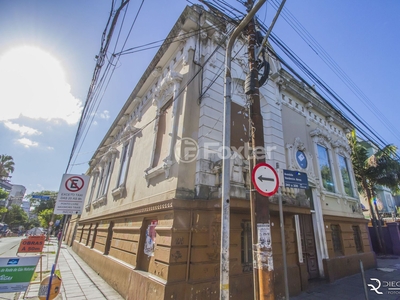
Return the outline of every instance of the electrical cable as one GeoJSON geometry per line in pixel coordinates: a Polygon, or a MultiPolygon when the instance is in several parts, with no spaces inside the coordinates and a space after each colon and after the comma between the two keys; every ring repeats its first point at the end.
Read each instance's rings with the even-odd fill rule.
{"type": "MultiPolygon", "coordinates": [[[[384,115],[377,107],[362,91],[354,82],[332,58],[291,13],[287,8],[284,8],[282,15],[287,22],[299,35],[306,43],[330,68],[338,77],[354,94],[376,117],[392,134],[400,140],[400,133],[395,126],[390,123],[384,115]]],[[[278,4],[277,0],[271,0],[271,5],[277,8],[278,4]]]]}
{"type": "MultiPolygon", "coordinates": [[[[111,79],[119,60],[119,55],[114,66],[112,62],[116,56],[114,54],[108,62],[109,62],[106,68],[106,70],[103,74],[102,78],[97,86],[98,89],[95,91],[94,95],[98,95],[103,88],[104,84],[104,80],[108,77],[107,83],[99,100],[99,96],[95,97],[95,101],[90,103],[90,108],[89,110],[92,117],[89,124],[85,134],[82,142],[79,148],[79,152],[82,147],[94,118],[95,114],[92,113],[96,102],[98,101],[95,111],[97,112],[99,106],[103,98],[111,79]],[[111,74],[109,74],[110,70],[110,66],[112,66],[111,74]]],[[[144,1],[142,1],[132,24],[123,44],[122,49],[124,48],[135,23],[141,11],[144,1]]],[[[126,14],[127,10],[126,8],[120,31],[121,32],[126,14]]],[[[120,35],[119,33],[117,40],[115,44],[114,50],[116,49],[120,35]]],[[[82,126],[84,132],[85,131],[87,123],[82,126]]],[[[122,4],[118,11],[119,13],[123,7],[122,4]]],[[[114,18],[113,21],[115,27],[116,21],[114,18]]],[[[110,41],[112,35],[108,34],[110,41]]],[[[125,4],[129,4],[129,0],[125,2],[125,4]]],[[[74,165],[76,161],[77,155],[75,158],[74,165]]],[[[114,16],[118,16],[117,12],[114,16]]],[[[79,137],[75,138],[79,141],[79,137]]]]}
{"type": "MultiPolygon", "coordinates": [[[[200,68],[187,82],[178,92],[177,95],[172,101],[171,106],[178,97],[182,94],[187,87],[198,75],[201,72],[202,68],[200,68]]],[[[214,49],[214,50],[211,55],[207,58],[203,64],[204,65],[206,65],[213,56],[214,56],[218,49],[220,49],[221,45],[222,45],[224,40],[227,39],[228,35],[224,35],[224,39],[220,45],[214,49]]],[[[159,115],[158,115],[148,123],[135,132],[135,134],[129,136],[129,138],[137,134],[150,124],[159,118],[159,115]]],[[[110,147],[121,143],[121,141],[116,141],[106,146],[106,147],[110,147]]],[[[84,163],[75,163],[72,165],[79,165],[84,163]]],[[[190,37],[194,36],[194,34],[191,34],[190,37]]],[[[219,77],[222,73],[222,72],[218,75],[219,77]]],[[[97,152],[98,150],[94,151],[97,152]]],[[[93,113],[92,116],[94,116],[93,113]]]]}
{"type": "MultiPolygon", "coordinates": [[[[373,132],[371,132],[374,137],[368,134],[363,129],[364,135],[369,136],[371,141],[374,141],[375,146],[379,146],[379,144],[383,142],[382,138],[379,135],[379,134],[373,131],[370,126],[367,126],[365,121],[362,120],[354,111],[349,106],[345,104],[343,100],[339,100],[337,96],[333,98],[339,102],[339,103],[342,102],[342,106],[347,110],[353,111],[352,112],[352,114],[355,118],[357,120],[367,129],[365,130],[371,131],[373,132]],[[380,143],[376,141],[379,139],[380,143]]],[[[316,76],[311,73],[305,69],[307,68],[301,67],[305,65],[294,61],[297,66],[306,74],[308,73],[307,77],[308,76],[312,76],[310,77],[316,76]]],[[[292,51],[287,48],[286,53],[292,53],[292,51]]],[[[351,122],[354,126],[354,123],[350,118],[346,118],[351,122]]],[[[335,109],[336,109],[343,114],[344,113],[340,111],[336,105],[335,109]]],[[[265,24],[264,23],[264,28],[265,32],[267,30],[265,24]]],[[[321,81],[320,79],[316,80],[314,77],[315,82],[321,81]]],[[[241,3],[243,2],[241,1],[237,1],[241,3]]],[[[282,50],[285,52],[285,50],[280,48],[282,50]]],[[[331,104],[332,106],[332,102],[331,100],[331,104]]],[[[327,86],[326,83],[325,86],[327,86]]]]}

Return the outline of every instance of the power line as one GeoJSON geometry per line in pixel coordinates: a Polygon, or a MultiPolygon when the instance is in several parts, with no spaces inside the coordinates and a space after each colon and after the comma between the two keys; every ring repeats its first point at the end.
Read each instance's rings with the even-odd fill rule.
{"type": "MultiPolygon", "coordinates": [[[[217,47],[214,50],[210,55],[205,61],[201,67],[186,83],[178,92],[177,96],[173,99],[172,98],[172,103],[177,100],[187,87],[198,75],[202,70],[203,66],[207,64],[209,61],[216,53],[223,43],[227,38],[229,34],[229,33],[225,35],[223,40],[221,44],[217,47]]],[[[130,136],[129,138],[140,132],[146,127],[153,122],[159,118],[159,115],[148,123],[143,126],[138,130],[137,130],[135,134],[130,136]]],[[[117,141],[108,145],[106,146],[108,147],[121,143],[121,141],[117,141]]],[[[195,36],[195,34],[191,33],[190,35],[186,37],[186,39],[190,37],[195,36]]],[[[84,163],[75,163],[71,165],[79,165],[84,163]]],[[[94,115],[95,114],[91,114],[92,118],[91,122],[93,121],[94,115]]],[[[84,141],[88,132],[87,130],[85,136],[84,141]]],[[[168,42],[167,45],[172,43],[173,42],[168,42]]],[[[223,72],[219,73],[217,77],[221,76],[219,75],[223,72]]],[[[100,82],[103,83],[103,79],[101,79],[100,82]]],[[[169,40],[174,39],[172,38],[170,39],[166,39],[164,40],[169,40]]],[[[108,64],[107,68],[109,68],[110,64],[108,64]]],[[[79,150],[81,149],[83,142],[82,142],[81,146],[79,150]]],[[[105,91],[106,90],[103,90],[103,96],[105,91]]],[[[108,82],[110,81],[111,77],[109,77],[109,81],[108,82]]],[[[222,20],[221,24],[224,22],[222,20]]],[[[215,80],[211,83],[215,82],[216,78],[215,80]]],[[[204,95],[205,92],[201,94],[204,95]]],[[[212,26],[208,27],[211,28],[212,26]]]]}
{"type": "MultiPolygon", "coordinates": [[[[323,48],[302,25],[286,7],[283,9],[282,16],[286,21],[298,34],[315,53],[317,55],[322,59],[339,78],[356,96],[381,122],[390,132],[400,140],[400,133],[396,127],[392,125],[384,115],[377,107],[354,82],[323,48]]],[[[279,6],[277,0],[269,1],[276,10],[279,6]]]]}
{"type": "MultiPolygon", "coordinates": [[[[310,78],[315,83],[323,89],[321,90],[326,90],[327,99],[331,99],[331,97],[336,100],[347,111],[358,121],[360,125],[355,124],[350,118],[346,117],[350,123],[367,137],[373,143],[380,148],[384,147],[387,143],[383,141],[382,137],[371,128],[371,126],[366,125],[367,123],[349,106],[330,88],[329,88],[325,82],[321,79],[302,62],[282,41],[278,42],[277,43],[278,39],[275,35],[271,35],[275,38],[275,44],[298,66],[300,70],[310,78]],[[366,132],[367,131],[371,132],[371,135],[366,132]],[[362,129],[361,126],[365,128],[366,129],[362,129]],[[329,95],[332,97],[327,96],[329,95]]],[[[306,41],[311,47],[312,41],[315,41],[309,33],[307,32],[309,36],[308,42],[306,41]]],[[[321,52],[326,53],[325,57],[326,56],[332,61],[333,61],[327,53],[319,45],[321,52]]],[[[263,30],[267,32],[267,26],[258,20],[261,25],[262,23],[263,30]]],[[[343,112],[336,106],[334,108],[343,114],[343,112]]],[[[305,80],[297,74],[297,77],[305,82],[305,80]]],[[[244,4],[243,1],[238,0],[238,2],[244,4]]],[[[337,69],[338,67],[336,63],[333,62],[337,69]]],[[[295,31],[300,35],[302,34],[298,31],[295,31]]],[[[237,18],[237,16],[233,14],[233,17],[237,18]]],[[[284,64],[289,67],[288,63],[284,64]]],[[[327,101],[332,105],[332,100],[331,102],[327,101]]],[[[296,20],[298,24],[302,25],[301,24],[296,20]]],[[[314,50],[317,54],[319,53],[315,50],[314,50]]],[[[219,0],[215,0],[216,1],[220,2],[219,0]]],[[[275,3],[276,7],[278,5],[275,3]]],[[[288,9],[283,9],[286,11],[288,9]]]]}

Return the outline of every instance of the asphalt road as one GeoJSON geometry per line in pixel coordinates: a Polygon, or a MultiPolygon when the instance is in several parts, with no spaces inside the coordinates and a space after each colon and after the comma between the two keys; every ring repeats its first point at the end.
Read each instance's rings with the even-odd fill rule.
{"type": "Polygon", "coordinates": [[[16,253],[21,240],[24,238],[22,237],[2,237],[0,240],[0,256],[4,257],[9,256],[16,256],[16,253]]]}

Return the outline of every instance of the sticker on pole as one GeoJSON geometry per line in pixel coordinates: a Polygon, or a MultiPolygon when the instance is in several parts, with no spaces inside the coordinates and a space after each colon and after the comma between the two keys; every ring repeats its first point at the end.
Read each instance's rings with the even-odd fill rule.
{"type": "Polygon", "coordinates": [[[85,198],[88,187],[90,177],[85,175],[64,174],[62,180],[58,194],[54,211],[54,214],[62,214],[66,215],[81,214],[82,212],[85,198]]]}
{"type": "Polygon", "coordinates": [[[265,196],[270,196],[274,195],[277,191],[279,186],[279,180],[278,175],[276,171],[273,167],[266,163],[259,163],[253,168],[252,175],[252,181],[257,191],[261,194],[265,196]]]}

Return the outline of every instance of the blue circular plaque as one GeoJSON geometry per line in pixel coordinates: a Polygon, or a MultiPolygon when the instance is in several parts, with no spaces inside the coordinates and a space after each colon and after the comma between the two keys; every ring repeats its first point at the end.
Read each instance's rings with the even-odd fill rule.
{"type": "Polygon", "coordinates": [[[306,169],[308,164],[307,161],[306,155],[305,155],[303,151],[298,150],[296,153],[296,158],[297,162],[302,169],[306,169]]]}

